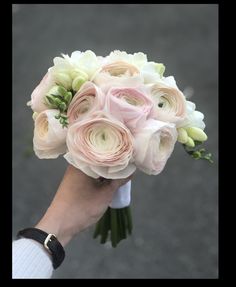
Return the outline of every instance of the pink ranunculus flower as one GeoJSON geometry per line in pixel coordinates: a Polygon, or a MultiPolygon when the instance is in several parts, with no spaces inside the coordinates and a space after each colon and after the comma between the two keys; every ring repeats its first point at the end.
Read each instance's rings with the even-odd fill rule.
{"type": "Polygon", "coordinates": [[[70,163],[88,175],[95,178],[102,177],[110,179],[125,178],[131,175],[136,169],[135,165],[132,163],[134,139],[129,130],[126,126],[109,115],[99,112],[94,116],[80,121],[76,121],[68,128],[67,141],[68,153],[64,156],[67,160],[70,163]]]}
{"type": "Polygon", "coordinates": [[[92,81],[97,85],[101,87],[106,92],[109,87],[112,86],[116,86],[121,85],[131,87],[137,86],[138,84],[143,83],[143,78],[141,77],[139,69],[135,66],[129,63],[121,61],[117,61],[117,62],[106,64],[104,64],[102,68],[96,72],[91,80],[92,81]]]}
{"type": "Polygon", "coordinates": [[[66,140],[67,128],[63,128],[59,121],[60,120],[55,119],[55,116],[58,115],[58,110],[52,109],[48,110],[45,110],[37,115],[35,122],[34,134],[33,143],[35,154],[41,159],[57,158],[61,154],[66,153],[66,140]]]}
{"type": "Polygon", "coordinates": [[[135,139],[135,156],[134,154],[135,163],[139,169],[147,174],[152,175],[156,175],[160,173],[164,169],[165,165],[173,150],[177,139],[177,132],[174,124],[163,122],[156,120],[150,119],[145,122],[144,128],[142,128],[134,135],[135,139]]]}
{"type": "Polygon", "coordinates": [[[154,102],[151,97],[147,94],[144,86],[140,86],[139,88],[120,87],[114,88],[110,88],[106,96],[106,107],[109,113],[110,113],[115,117],[126,125],[132,132],[140,127],[149,116],[152,112],[154,106],[154,102]]]}
{"type": "Polygon", "coordinates": [[[103,109],[104,104],[105,96],[101,90],[101,89],[97,87],[94,83],[90,82],[86,82],[74,96],[68,108],[67,115],[69,119],[69,124],[72,124],[74,121],[83,119],[86,116],[94,111],[103,109]]]}
{"type": "Polygon", "coordinates": [[[38,112],[38,113],[48,109],[48,106],[45,104],[44,99],[45,96],[50,89],[56,84],[51,74],[48,71],[39,84],[34,90],[31,95],[31,101],[26,104],[30,106],[34,112],[38,112]]]}
{"type": "Polygon", "coordinates": [[[186,116],[186,100],[182,92],[176,87],[170,86],[164,83],[157,83],[149,86],[151,95],[155,103],[154,113],[153,117],[158,120],[163,121],[174,123],[178,124],[179,123],[183,121],[186,116]]]}

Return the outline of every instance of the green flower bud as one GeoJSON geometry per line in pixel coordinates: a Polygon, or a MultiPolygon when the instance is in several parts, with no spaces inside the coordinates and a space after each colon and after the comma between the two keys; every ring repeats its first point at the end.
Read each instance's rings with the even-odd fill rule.
{"type": "Polygon", "coordinates": [[[54,74],[55,81],[58,85],[62,85],[65,89],[71,89],[72,80],[70,76],[68,74],[61,72],[59,72],[54,74]]]}
{"type": "Polygon", "coordinates": [[[55,95],[60,95],[60,90],[59,92],[60,88],[59,90],[60,87],[57,85],[56,85],[52,87],[47,94],[48,96],[55,95]]]}
{"type": "Polygon", "coordinates": [[[200,151],[195,151],[194,153],[193,151],[192,157],[194,157],[196,159],[200,159],[202,156],[200,151]]]}
{"type": "Polygon", "coordinates": [[[179,128],[178,130],[177,128],[178,134],[178,139],[177,139],[180,143],[184,144],[186,143],[188,139],[188,135],[185,129],[183,128],[179,128]]]}
{"type": "Polygon", "coordinates": [[[33,120],[35,120],[38,114],[37,112],[34,112],[32,115],[33,120]]]}
{"type": "Polygon", "coordinates": [[[54,102],[55,104],[59,109],[60,105],[64,102],[59,99],[54,97],[54,102]]]}
{"type": "Polygon", "coordinates": [[[88,76],[87,73],[86,73],[83,71],[79,69],[75,69],[71,71],[70,75],[73,81],[76,77],[80,76],[86,79],[87,80],[88,80],[88,76]]]}
{"type": "Polygon", "coordinates": [[[81,76],[77,76],[73,81],[72,83],[72,87],[74,91],[78,91],[80,88],[87,80],[85,77],[81,76]]]}
{"type": "Polygon", "coordinates": [[[200,141],[202,142],[207,140],[207,136],[203,130],[199,128],[195,127],[188,127],[190,128],[186,128],[186,130],[188,134],[188,136],[192,138],[194,140],[200,141]]]}
{"type": "Polygon", "coordinates": [[[56,108],[57,106],[54,100],[56,98],[51,95],[46,95],[44,98],[45,104],[50,108],[56,108]]]}
{"type": "Polygon", "coordinates": [[[186,143],[185,144],[190,147],[195,147],[195,144],[192,138],[188,137],[188,139],[186,143]]]}
{"type": "Polygon", "coordinates": [[[161,63],[156,63],[156,68],[157,72],[161,75],[159,76],[162,77],[164,73],[165,69],[165,66],[161,63]]]}
{"type": "Polygon", "coordinates": [[[60,111],[64,112],[67,108],[67,105],[63,102],[61,102],[59,106],[60,111]]]}
{"type": "Polygon", "coordinates": [[[72,93],[71,92],[67,92],[65,96],[64,95],[64,99],[67,104],[67,105],[71,102],[72,98],[72,93]]]}

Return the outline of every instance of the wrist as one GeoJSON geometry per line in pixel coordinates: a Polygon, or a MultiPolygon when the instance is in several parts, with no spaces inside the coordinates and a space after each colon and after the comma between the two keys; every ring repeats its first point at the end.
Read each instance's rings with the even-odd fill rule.
{"type": "Polygon", "coordinates": [[[42,230],[48,233],[55,234],[58,240],[64,248],[67,244],[68,244],[73,237],[73,235],[71,231],[67,226],[63,219],[63,212],[57,213],[56,213],[49,208],[46,213],[42,218],[36,225],[35,228],[41,229],[42,230]]]}
{"type": "Polygon", "coordinates": [[[55,269],[56,269],[60,266],[63,261],[65,257],[65,252],[63,247],[54,234],[51,234],[44,231],[38,228],[34,228],[30,227],[19,231],[17,234],[17,238],[26,238],[31,239],[41,244],[51,257],[54,270],[55,269]]]}

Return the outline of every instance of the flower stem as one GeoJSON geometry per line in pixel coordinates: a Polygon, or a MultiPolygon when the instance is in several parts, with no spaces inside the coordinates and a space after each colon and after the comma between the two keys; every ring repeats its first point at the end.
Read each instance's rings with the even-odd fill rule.
{"type": "Polygon", "coordinates": [[[104,244],[106,242],[108,235],[110,223],[109,218],[110,210],[108,209],[106,213],[105,212],[104,217],[102,221],[101,230],[101,244],[104,244]]]}
{"type": "Polygon", "coordinates": [[[112,247],[116,247],[116,246],[118,242],[118,230],[117,215],[117,211],[115,209],[107,208],[110,209],[111,215],[111,239],[112,247]]]}
{"type": "Polygon", "coordinates": [[[127,207],[119,209],[114,209],[109,207],[97,224],[94,233],[93,238],[97,238],[100,234],[101,236],[100,243],[103,244],[109,240],[111,241],[112,247],[116,247],[121,240],[126,239],[128,234],[130,235],[132,232],[132,220],[130,206],[127,207]],[[110,239],[109,237],[110,234],[110,239]]]}

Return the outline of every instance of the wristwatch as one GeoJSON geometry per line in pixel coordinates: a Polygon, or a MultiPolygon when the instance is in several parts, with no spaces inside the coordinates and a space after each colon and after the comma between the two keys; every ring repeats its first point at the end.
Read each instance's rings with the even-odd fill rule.
{"type": "Polygon", "coordinates": [[[25,228],[27,229],[20,230],[17,234],[17,238],[21,238],[22,237],[35,240],[36,241],[42,244],[52,257],[53,268],[55,269],[59,267],[63,261],[65,257],[65,252],[63,247],[54,234],[49,234],[37,228],[25,228]]]}

